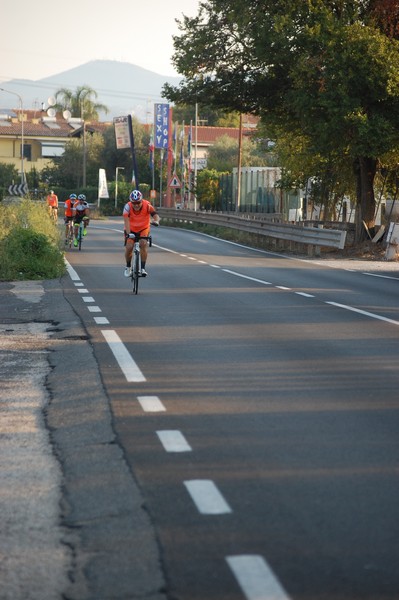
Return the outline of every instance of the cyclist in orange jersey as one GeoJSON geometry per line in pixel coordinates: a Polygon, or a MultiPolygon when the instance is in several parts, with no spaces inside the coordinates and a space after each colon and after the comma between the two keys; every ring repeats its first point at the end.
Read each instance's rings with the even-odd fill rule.
{"type": "MultiPolygon", "coordinates": [[[[153,225],[158,226],[160,219],[155,209],[148,200],[143,199],[142,193],[138,190],[133,190],[129,196],[129,200],[126,204],[123,210],[123,214],[125,234],[125,252],[126,266],[124,274],[128,278],[131,274],[131,267],[132,253],[134,244],[134,240],[126,236],[131,233],[139,233],[143,236],[148,236],[150,232],[151,217],[153,225]]],[[[143,239],[139,241],[140,246],[141,266],[141,275],[144,277],[148,275],[145,268],[148,254],[148,241],[143,239]]]]}
{"type": "Polygon", "coordinates": [[[73,206],[77,199],[77,195],[73,193],[69,195],[69,197],[64,203],[64,222],[66,227],[65,232],[65,244],[68,244],[68,239],[67,241],[68,236],[69,222],[74,220],[73,219],[73,206]]]}
{"type": "Polygon", "coordinates": [[[56,194],[55,194],[53,190],[50,190],[50,192],[47,197],[46,200],[50,216],[56,221],[58,216],[58,198],[56,194]]]}

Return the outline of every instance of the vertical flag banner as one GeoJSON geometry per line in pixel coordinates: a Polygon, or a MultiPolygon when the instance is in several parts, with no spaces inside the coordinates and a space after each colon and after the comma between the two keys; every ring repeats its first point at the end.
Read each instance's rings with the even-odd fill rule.
{"type": "Polygon", "coordinates": [[[101,198],[105,199],[109,199],[109,196],[107,184],[106,173],[105,169],[99,169],[98,193],[98,198],[97,202],[99,207],[100,205],[100,200],[101,198]]]}
{"type": "Polygon", "coordinates": [[[188,159],[188,166],[189,172],[191,169],[191,161],[192,141],[192,121],[190,121],[190,127],[188,135],[187,149],[188,159]]]}
{"type": "Polygon", "coordinates": [[[154,169],[154,146],[153,131],[151,131],[149,145],[149,166],[152,172],[154,169]]]}
{"type": "Polygon", "coordinates": [[[156,148],[165,149],[168,147],[169,127],[169,104],[159,103],[154,104],[154,128],[155,132],[154,147],[156,148]]]}
{"type": "Polygon", "coordinates": [[[181,147],[180,145],[180,155],[179,162],[181,171],[183,174],[184,166],[184,144],[185,136],[184,125],[184,121],[183,121],[181,130],[179,135],[181,147]]]}
{"type": "Polygon", "coordinates": [[[174,171],[175,169],[175,163],[177,155],[177,122],[175,122],[173,132],[172,138],[173,146],[173,153],[174,167],[174,171]]]}
{"type": "Polygon", "coordinates": [[[101,198],[108,199],[109,197],[108,189],[107,184],[106,173],[105,169],[99,169],[99,180],[98,193],[98,197],[101,198]]]}
{"type": "Polygon", "coordinates": [[[137,164],[135,150],[133,127],[131,114],[126,116],[115,117],[113,120],[115,132],[116,145],[117,149],[122,149],[131,148],[134,176],[136,185],[139,186],[137,164]]]}

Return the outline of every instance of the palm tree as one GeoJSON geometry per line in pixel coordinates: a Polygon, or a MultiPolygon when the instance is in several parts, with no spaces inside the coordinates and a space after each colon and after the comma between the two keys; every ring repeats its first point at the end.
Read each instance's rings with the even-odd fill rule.
{"type": "Polygon", "coordinates": [[[60,111],[69,110],[73,117],[79,117],[87,121],[94,120],[98,120],[100,111],[107,113],[109,112],[108,107],[95,101],[98,95],[95,90],[88,86],[80,86],[76,88],[75,92],[66,88],[62,88],[57,91],[55,95],[57,103],[56,102],[55,108],[60,111]]]}

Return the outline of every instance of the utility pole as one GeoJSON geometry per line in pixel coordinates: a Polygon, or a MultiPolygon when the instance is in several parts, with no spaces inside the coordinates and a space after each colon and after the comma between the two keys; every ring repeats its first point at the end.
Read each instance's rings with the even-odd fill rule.
{"type": "Polygon", "coordinates": [[[19,100],[20,106],[20,110],[21,132],[21,184],[25,184],[24,160],[24,123],[23,104],[22,97],[18,93],[7,90],[3,88],[0,88],[0,92],[1,91],[17,96],[19,100]]]}

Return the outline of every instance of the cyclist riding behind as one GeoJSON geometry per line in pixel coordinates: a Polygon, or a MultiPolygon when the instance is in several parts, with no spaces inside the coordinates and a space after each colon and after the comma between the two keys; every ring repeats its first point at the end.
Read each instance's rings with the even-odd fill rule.
{"type": "Polygon", "coordinates": [[[87,227],[89,223],[89,215],[90,213],[89,206],[86,200],[86,196],[84,194],[80,194],[74,204],[73,209],[74,231],[74,246],[77,247],[78,246],[78,242],[77,238],[79,226],[83,219],[84,223],[83,235],[85,236],[87,233],[87,227]]]}
{"type": "Polygon", "coordinates": [[[69,197],[64,203],[64,222],[66,227],[65,232],[65,244],[69,243],[68,242],[68,237],[69,223],[74,220],[73,219],[73,206],[77,199],[77,195],[73,193],[69,195],[69,197]]]}
{"type": "Polygon", "coordinates": [[[56,194],[55,194],[53,190],[50,190],[50,192],[47,197],[46,200],[50,216],[56,221],[58,217],[58,198],[56,194]]]}
{"type": "MultiPolygon", "coordinates": [[[[132,254],[134,243],[134,239],[126,237],[131,233],[138,233],[142,236],[149,236],[150,230],[151,218],[153,219],[152,223],[158,227],[160,219],[155,209],[148,200],[143,199],[142,193],[138,190],[133,190],[129,196],[129,200],[126,204],[123,210],[123,214],[125,234],[125,251],[126,267],[124,273],[125,277],[131,276],[131,266],[132,254]]],[[[139,242],[140,247],[141,267],[141,276],[146,277],[147,273],[145,269],[148,253],[148,244],[147,240],[141,239],[139,242]]]]}

